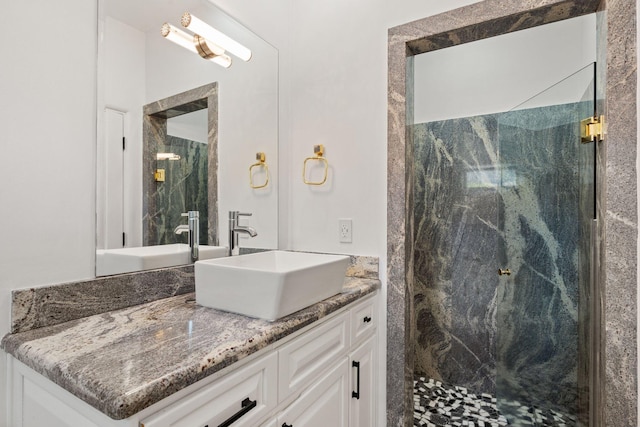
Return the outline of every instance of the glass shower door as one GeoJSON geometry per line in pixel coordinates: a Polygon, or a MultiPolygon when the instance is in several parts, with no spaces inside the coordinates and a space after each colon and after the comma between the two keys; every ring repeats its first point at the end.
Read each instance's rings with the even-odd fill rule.
{"type": "Polygon", "coordinates": [[[502,238],[497,247],[496,273],[498,280],[496,322],[496,396],[498,409],[512,426],[587,426],[589,399],[589,310],[591,223],[594,217],[594,203],[595,143],[582,144],[580,140],[580,120],[594,116],[594,63],[510,111],[498,117],[498,154],[501,178],[497,199],[499,232],[502,238]]]}

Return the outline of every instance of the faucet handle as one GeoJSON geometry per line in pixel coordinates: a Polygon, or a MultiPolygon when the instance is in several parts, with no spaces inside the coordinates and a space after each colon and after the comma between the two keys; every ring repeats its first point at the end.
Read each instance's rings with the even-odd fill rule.
{"type": "Polygon", "coordinates": [[[239,211],[229,211],[229,219],[232,220],[237,220],[239,216],[252,216],[252,213],[243,213],[239,211]]]}
{"type": "Polygon", "coordinates": [[[181,216],[184,217],[195,218],[199,218],[199,211],[189,211],[185,213],[181,213],[181,216]]]}

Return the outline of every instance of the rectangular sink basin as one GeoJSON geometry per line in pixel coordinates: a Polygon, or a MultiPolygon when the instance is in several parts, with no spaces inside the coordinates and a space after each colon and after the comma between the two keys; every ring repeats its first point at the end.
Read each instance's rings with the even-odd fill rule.
{"type": "Polygon", "coordinates": [[[271,251],[195,262],[196,303],[208,307],[223,310],[272,321],[302,309],[341,292],[346,271],[351,262],[348,256],[279,251],[271,251]]]}
{"type": "MultiPolygon", "coordinates": [[[[126,248],[99,250],[96,251],[96,275],[101,276],[119,274],[130,272],[189,264],[191,263],[190,256],[190,249],[188,245],[180,243],[173,244],[126,248]]],[[[199,259],[209,259],[227,256],[227,248],[218,246],[199,245],[199,259]]]]}

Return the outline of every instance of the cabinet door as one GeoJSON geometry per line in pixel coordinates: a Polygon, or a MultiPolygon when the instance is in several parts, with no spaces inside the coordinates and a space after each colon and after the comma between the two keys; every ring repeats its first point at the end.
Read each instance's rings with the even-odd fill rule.
{"type": "Polygon", "coordinates": [[[141,425],[145,427],[215,427],[220,425],[238,427],[254,427],[276,407],[277,379],[277,354],[273,353],[256,360],[250,364],[237,370],[188,396],[142,421],[141,425]]]}
{"type": "Polygon", "coordinates": [[[349,391],[350,403],[350,427],[372,427],[377,425],[376,418],[376,371],[377,367],[376,360],[376,336],[372,336],[351,353],[349,362],[350,372],[350,382],[351,390],[349,391]]]}
{"type": "Polygon", "coordinates": [[[306,391],[284,411],[278,418],[278,426],[287,427],[348,427],[348,361],[345,357],[326,374],[321,376],[316,384],[306,391]]]}
{"type": "Polygon", "coordinates": [[[311,386],[319,375],[347,355],[349,348],[349,318],[348,313],[343,313],[311,330],[282,346],[279,350],[278,372],[279,376],[278,391],[279,403],[311,386]]]}
{"type": "Polygon", "coordinates": [[[360,303],[350,310],[351,316],[351,345],[354,346],[365,338],[373,334],[377,326],[377,297],[372,297],[360,303]]]}

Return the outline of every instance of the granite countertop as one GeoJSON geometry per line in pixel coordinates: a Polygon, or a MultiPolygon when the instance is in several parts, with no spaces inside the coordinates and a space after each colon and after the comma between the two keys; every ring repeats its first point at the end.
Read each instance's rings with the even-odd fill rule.
{"type": "Polygon", "coordinates": [[[379,288],[380,280],[346,277],[342,293],[276,321],[270,322],[195,305],[193,293],[167,298],[144,304],[79,319],[56,325],[8,335],[3,338],[1,345],[6,352],[113,419],[125,419],[149,406],[302,328],[379,288]]]}

